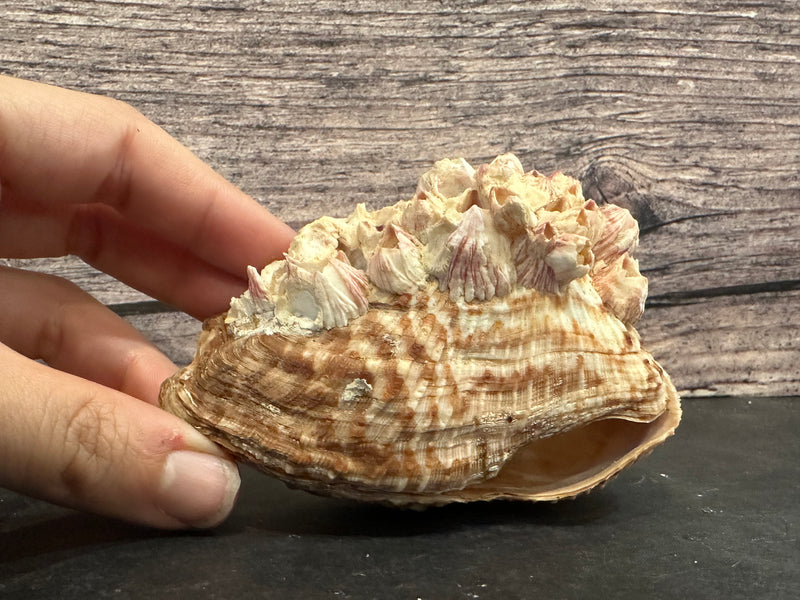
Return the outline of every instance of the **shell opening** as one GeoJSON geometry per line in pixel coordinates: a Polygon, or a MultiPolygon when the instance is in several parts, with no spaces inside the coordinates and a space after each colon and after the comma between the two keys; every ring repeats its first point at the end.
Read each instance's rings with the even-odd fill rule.
{"type": "Polygon", "coordinates": [[[534,495],[539,500],[554,500],[575,496],[605,482],[672,434],[680,419],[680,408],[677,403],[650,423],[636,422],[618,418],[611,418],[594,422],[548,438],[533,440],[522,447],[504,464],[495,477],[461,490],[459,496],[473,495],[477,498],[485,498],[488,494],[498,497],[527,499],[534,495]]]}

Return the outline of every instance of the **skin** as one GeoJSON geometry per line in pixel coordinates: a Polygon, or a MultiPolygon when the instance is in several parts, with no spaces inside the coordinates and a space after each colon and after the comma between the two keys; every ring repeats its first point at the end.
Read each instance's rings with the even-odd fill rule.
{"type": "MultiPolygon", "coordinates": [[[[294,232],[130,106],[115,100],[0,76],[0,257],[23,258],[76,255],[91,265],[148,294],[201,319],[226,310],[230,299],[247,288],[246,265],[261,266],[281,256],[294,232]]],[[[222,522],[231,509],[238,486],[238,473],[224,452],[180,420],[156,407],[160,383],[177,367],[125,321],[71,283],[53,276],[0,266],[0,485],[64,505],[161,528],[206,527],[222,522]]]]}

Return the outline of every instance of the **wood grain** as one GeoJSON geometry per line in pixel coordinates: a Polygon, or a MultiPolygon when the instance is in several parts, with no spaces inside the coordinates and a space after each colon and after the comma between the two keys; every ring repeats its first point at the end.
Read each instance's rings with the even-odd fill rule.
{"type": "MultiPolygon", "coordinates": [[[[800,16],[795,2],[647,1],[632,5],[605,1],[588,8],[576,2],[549,3],[454,1],[335,2],[230,0],[225,2],[39,2],[19,0],[3,8],[0,23],[0,69],[4,73],[111,96],[130,102],[283,219],[296,226],[324,214],[345,215],[359,201],[377,207],[411,196],[418,176],[436,158],[459,155],[479,163],[507,150],[517,152],[526,167],[579,175],[589,196],[630,207],[642,224],[640,262],[650,282],[651,304],[640,329],[685,394],[800,394],[800,316],[797,311],[800,268],[800,16]]],[[[12,263],[65,274],[108,304],[144,303],[143,296],[70,258],[58,261],[12,263]]],[[[160,312],[147,316],[149,304],[130,317],[180,362],[188,359],[193,342],[180,315],[160,312]]]]}

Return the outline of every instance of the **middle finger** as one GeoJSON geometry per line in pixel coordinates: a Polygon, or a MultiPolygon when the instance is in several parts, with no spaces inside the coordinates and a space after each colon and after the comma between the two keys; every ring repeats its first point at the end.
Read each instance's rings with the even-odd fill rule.
{"type": "Polygon", "coordinates": [[[240,295],[247,286],[243,271],[240,279],[201,259],[189,251],[126,220],[111,207],[95,204],[69,207],[58,212],[43,214],[5,206],[0,224],[0,255],[11,258],[27,258],[75,254],[93,266],[114,276],[125,283],[151,296],[175,306],[197,318],[202,319],[226,310],[231,297],[240,295]]]}

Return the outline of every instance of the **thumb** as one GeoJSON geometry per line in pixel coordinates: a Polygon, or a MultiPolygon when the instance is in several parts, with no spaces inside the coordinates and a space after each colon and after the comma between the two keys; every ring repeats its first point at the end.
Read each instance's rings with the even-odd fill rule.
{"type": "Polygon", "coordinates": [[[0,343],[0,469],[0,485],[59,504],[160,528],[211,527],[223,521],[232,508],[240,482],[237,468],[219,448],[183,421],[149,404],[112,389],[53,369],[22,356],[0,343]]]}

